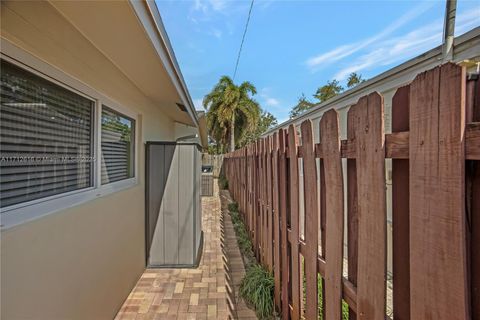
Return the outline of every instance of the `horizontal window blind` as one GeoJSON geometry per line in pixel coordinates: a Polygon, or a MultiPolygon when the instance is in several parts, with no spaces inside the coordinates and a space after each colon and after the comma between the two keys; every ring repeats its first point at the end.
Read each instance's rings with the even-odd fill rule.
{"type": "Polygon", "coordinates": [[[2,60],[1,65],[0,148],[1,155],[0,172],[0,206],[5,207],[15,204],[88,187],[93,186],[93,125],[94,103],[90,100],[12,64],[2,60]]]}
{"type": "Polygon", "coordinates": [[[117,181],[133,177],[134,175],[134,133],[135,121],[113,110],[106,106],[102,106],[102,129],[101,136],[102,164],[101,180],[102,184],[106,184],[117,181]]]}

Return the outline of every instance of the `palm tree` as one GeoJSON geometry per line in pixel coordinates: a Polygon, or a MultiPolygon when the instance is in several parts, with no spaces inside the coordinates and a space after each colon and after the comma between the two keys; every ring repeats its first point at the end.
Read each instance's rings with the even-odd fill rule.
{"type": "Polygon", "coordinates": [[[230,153],[235,150],[235,136],[240,140],[248,132],[254,130],[260,116],[260,108],[258,103],[250,97],[256,94],[256,88],[249,82],[243,82],[240,86],[235,85],[232,79],[227,76],[222,76],[211,92],[204,97],[203,104],[207,111],[207,123],[210,135],[220,144],[227,145],[228,140],[230,153]]]}
{"type": "Polygon", "coordinates": [[[366,81],[366,80],[363,79],[361,75],[356,73],[357,72],[354,72],[350,74],[347,80],[347,86],[348,88],[352,88],[352,87],[356,86],[356,85],[366,81]]]}

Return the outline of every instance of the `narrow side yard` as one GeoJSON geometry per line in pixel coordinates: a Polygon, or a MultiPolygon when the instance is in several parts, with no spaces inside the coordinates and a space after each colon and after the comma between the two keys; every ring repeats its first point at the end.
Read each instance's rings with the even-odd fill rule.
{"type": "Polygon", "coordinates": [[[214,182],[214,197],[202,197],[202,225],[204,233],[204,245],[202,258],[198,268],[172,269],[146,269],[143,274],[116,316],[116,320],[163,319],[256,319],[254,312],[246,307],[244,303],[237,299],[238,286],[245,272],[241,256],[239,251],[230,217],[227,211],[226,193],[221,192],[223,200],[221,204],[217,181],[214,182]]]}

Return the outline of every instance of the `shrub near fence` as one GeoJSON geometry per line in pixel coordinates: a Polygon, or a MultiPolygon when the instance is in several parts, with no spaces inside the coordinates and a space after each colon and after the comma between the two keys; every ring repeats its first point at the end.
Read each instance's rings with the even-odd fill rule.
{"type": "Polygon", "coordinates": [[[383,98],[376,92],[363,97],[347,112],[347,140],[340,140],[339,116],[335,110],[326,111],[320,122],[320,141],[315,142],[312,123],[309,119],[300,124],[301,140],[293,125],[242,149],[225,155],[224,166],[231,194],[239,204],[239,208],[252,239],[256,256],[275,276],[275,304],[283,319],[316,319],[318,315],[318,273],[322,277],[323,319],[341,319],[341,298],[348,302],[350,319],[385,319],[386,282],[386,216],[385,159],[392,158],[393,272],[393,319],[479,319],[480,309],[480,128],[480,97],[480,81],[468,81],[463,67],[449,63],[418,75],[410,85],[398,89],[392,101],[392,134],[384,134],[383,98]],[[305,240],[299,236],[299,184],[304,186],[305,240]],[[343,250],[344,232],[347,237],[348,277],[343,276],[343,250]],[[346,170],[342,167],[342,158],[347,159],[346,170]],[[303,183],[299,178],[299,169],[303,170],[303,183]],[[304,260],[304,272],[301,266],[302,256],[304,260]],[[347,219],[344,231],[344,212],[347,219]],[[305,304],[302,298],[303,289],[305,293],[305,304]],[[299,168],[299,158],[304,164],[299,168]]]}

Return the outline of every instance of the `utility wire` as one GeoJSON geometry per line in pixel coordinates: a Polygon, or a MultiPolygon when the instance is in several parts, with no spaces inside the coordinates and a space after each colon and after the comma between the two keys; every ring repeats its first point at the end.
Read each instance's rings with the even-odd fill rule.
{"type": "Polygon", "coordinates": [[[248,27],[252,10],[254,2],[254,0],[252,0],[251,3],[244,31],[240,46],[237,58],[234,72],[233,76],[233,80],[235,80],[236,75],[238,67],[241,54],[248,27]]]}

